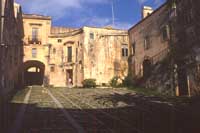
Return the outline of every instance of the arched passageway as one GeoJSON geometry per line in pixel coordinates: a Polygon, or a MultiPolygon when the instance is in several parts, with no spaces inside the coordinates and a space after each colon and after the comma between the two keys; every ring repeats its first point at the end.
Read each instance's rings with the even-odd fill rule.
{"type": "Polygon", "coordinates": [[[24,81],[26,86],[33,85],[42,85],[43,83],[45,69],[45,65],[42,62],[38,61],[28,61],[24,63],[24,81]]]}

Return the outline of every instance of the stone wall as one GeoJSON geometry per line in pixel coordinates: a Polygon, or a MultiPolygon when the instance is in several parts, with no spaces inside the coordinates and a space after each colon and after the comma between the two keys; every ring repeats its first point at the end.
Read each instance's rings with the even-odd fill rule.
{"type": "Polygon", "coordinates": [[[23,62],[23,40],[22,42],[23,37],[22,18],[22,13],[20,5],[16,4],[13,0],[2,0],[0,1],[1,5],[1,9],[0,12],[1,16],[5,16],[1,18],[0,28],[1,26],[0,35],[1,36],[0,43],[0,93],[0,131],[8,125],[6,125],[7,117],[6,102],[11,96],[13,92],[17,91],[17,89],[22,89],[23,87],[23,72],[21,68],[22,68],[23,62]]]}
{"type": "Polygon", "coordinates": [[[97,83],[100,84],[104,83],[107,84],[114,76],[118,76],[122,78],[122,79],[127,76],[128,70],[128,55],[125,57],[122,56],[122,51],[123,45],[126,45],[128,50],[129,48],[129,40],[128,36],[127,31],[111,29],[103,28],[99,28],[85,27],[83,28],[84,36],[84,45],[83,43],[84,51],[84,79],[92,78],[97,80],[97,83]],[[91,34],[93,34],[93,36],[91,39],[91,34]]]}
{"type": "Polygon", "coordinates": [[[168,52],[169,42],[169,36],[167,27],[168,25],[168,9],[166,4],[165,4],[156,10],[151,14],[132,27],[129,31],[130,47],[131,52],[130,69],[130,73],[134,78],[139,77],[143,77],[144,75],[145,67],[149,68],[153,65],[160,61],[166,56],[168,52]],[[145,66],[144,65],[144,61],[150,61],[148,62],[150,63],[145,66]],[[163,34],[167,34],[166,35],[164,39],[163,34]],[[162,33],[165,32],[167,33],[162,33]]]}
{"type": "Polygon", "coordinates": [[[199,39],[200,27],[198,21],[200,20],[199,11],[200,2],[198,1],[193,0],[187,1],[182,0],[178,1],[172,1],[168,4],[172,6],[170,7],[175,7],[176,4],[176,8],[173,9],[176,14],[173,27],[176,30],[174,30],[176,41],[174,41],[174,45],[173,49],[175,52],[173,56],[174,56],[174,62],[177,66],[177,85],[179,89],[179,94],[182,95],[199,95],[200,93],[199,75],[200,73],[199,69],[200,59],[199,61],[200,49],[199,45],[200,37],[199,39]]]}
{"type": "Polygon", "coordinates": [[[1,93],[6,94],[13,90],[15,88],[19,88],[22,84],[22,75],[21,71],[23,56],[23,44],[22,40],[23,36],[22,19],[22,16],[21,7],[18,5],[16,3],[14,7],[13,1],[5,1],[4,11],[5,15],[2,27],[3,30],[1,34],[2,34],[1,51],[1,65],[2,63],[1,67],[1,93]],[[18,10],[13,10],[16,9],[18,10]]]}

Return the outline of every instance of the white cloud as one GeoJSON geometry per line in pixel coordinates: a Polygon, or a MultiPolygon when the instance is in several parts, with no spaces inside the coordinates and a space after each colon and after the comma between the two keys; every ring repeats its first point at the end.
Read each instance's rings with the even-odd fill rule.
{"type": "Polygon", "coordinates": [[[98,27],[106,26],[111,24],[111,19],[110,18],[102,17],[92,16],[94,17],[89,16],[91,17],[87,17],[81,18],[82,19],[78,20],[77,24],[78,23],[81,25],[93,26],[98,27]]]}
{"type": "Polygon", "coordinates": [[[68,14],[69,14],[73,13],[71,12],[77,10],[81,11],[86,5],[91,4],[104,4],[108,3],[108,0],[16,0],[17,2],[21,4],[24,9],[27,13],[37,13],[46,15],[50,15],[57,19],[58,19],[68,14]]]}
{"type": "MultiPolygon", "coordinates": [[[[84,25],[88,26],[101,27],[108,26],[112,26],[112,18],[104,17],[99,17],[96,16],[92,17],[88,17],[82,18],[76,22],[78,25],[79,26],[84,25]]],[[[114,26],[112,27],[119,29],[124,29],[126,30],[130,28],[133,24],[126,22],[116,21],[114,26]]]]}

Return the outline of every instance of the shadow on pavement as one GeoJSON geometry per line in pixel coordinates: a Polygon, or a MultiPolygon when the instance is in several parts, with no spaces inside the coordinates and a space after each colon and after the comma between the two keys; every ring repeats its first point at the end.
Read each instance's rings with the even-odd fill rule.
{"type": "MultiPolygon", "coordinates": [[[[200,128],[199,124],[200,122],[200,105],[198,101],[193,104],[189,104],[181,106],[173,106],[164,102],[159,102],[154,99],[158,98],[153,98],[151,102],[146,100],[145,97],[139,95],[134,96],[128,93],[126,94],[119,94],[115,94],[107,95],[99,97],[96,99],[106,99],[111,101],[116,105],[121,103],[122,106],[120,107],[104,109],[83,109],[85,110],[65,108],[65,109],[73,118],[84,130],[87,133],[153,133],[200,133],[200,128]],[[132,101],[136,101],[133,104],[132,101]]],[[[26,111],[24,116],[22,120],[21,127],[18,133],[77,133],[76,129],[72,125],[65,117],[63,113],[59,108],[53,107],[52,108],[38,107],[37,104],[31,104],[9,103],[5,109],[6,114],[3,115],[3,120],[1,133],[7,133],[14,127],[13,125],[17,114],[22,106],[26,106],[26,111]]]]}

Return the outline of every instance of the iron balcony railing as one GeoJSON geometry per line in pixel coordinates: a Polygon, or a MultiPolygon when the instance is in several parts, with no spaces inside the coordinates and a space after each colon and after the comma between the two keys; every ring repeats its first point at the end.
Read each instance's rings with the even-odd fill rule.
{"type": "Polygon", "coordinates": [[[36,37],[28,36],[28,44],[41,44],[42,42],[42,40],[40,36],[36,37]]]}

